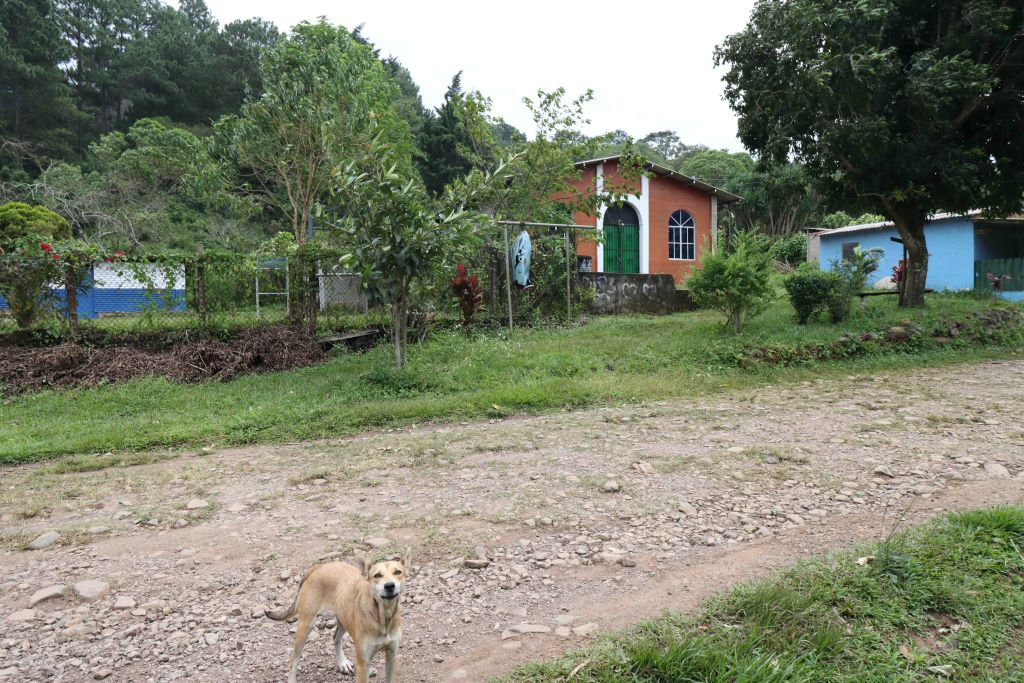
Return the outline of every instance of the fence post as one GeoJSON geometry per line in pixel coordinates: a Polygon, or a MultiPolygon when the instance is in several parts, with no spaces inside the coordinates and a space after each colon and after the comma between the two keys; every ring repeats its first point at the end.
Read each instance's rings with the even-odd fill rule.
{"type": "Polygon", "coordinates": [[[507,225],[503,227],[505,263],[506,288],[508,315],[509,329],[513,329],[512,297],[511,296],[511,272],[510,249],[507,225]]]}
{"type": "Polygon", "coordinates": [[[569,231],[567,228],[564,233],[565,247],[566,275],[567,317],[567,321],[571,323],[572,318],[571,311],[571,277],[570,254],[570,238],[569,231]]]}
{"type": "Polygon", "coordinates": [[[201,251],[195,260],[195,274],[196,300],[200,323],[201,328],[205,330],[208,326],[208,310],[206,290],[206,264],[204,255],[201,251]]]}
{"type": "Polygon", "coordinates": [[[66,312],[72,336],[77,337],[79,332],[78,319],[77,284],[77,271],[73,262],[68,262],[65,266],[65,296],[66,312]]]}

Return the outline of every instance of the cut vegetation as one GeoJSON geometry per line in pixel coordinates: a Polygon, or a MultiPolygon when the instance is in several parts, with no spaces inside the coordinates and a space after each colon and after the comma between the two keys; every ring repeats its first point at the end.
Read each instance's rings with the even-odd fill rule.
{"type": "Polygon", "coordinates": [[[1024,507],[1005,507],[951,515],[924,527],[902,533],[860,553],[845,553],[804,564],[772,579],[743,587],[711,602],[699,616],[665,615],[554,662],[525,666],[503,680],[509,683],[572,681],[577,683],[644,682],[793,682],[958,680],[963,681],[1019,681],[1024,679],[1024,553],[1024,507]]]}
{"type": "Polygon", "coordinates": [[[396,372],[388,349],[378,348],[364,354],[343,353],[318,366],[241,378],[232,382],[183,385],[159,378],[138,379],[122,384],[75,390],[54,390],[7,398],[0,407],[0,462],[23,462],[61,455],[159,447],[267,443],[316,438],[436,419],[471,419],[572,408],[601,402],[653,400],[771,382],[815,378],[829,372],[904,368],[1014,353],[1021,342],[1018,307],[970,297],[934,296],[928,310],[916,313],[912,323],[890,303],[876,303],[841,325],[792,325],[792,308],[780,303],[750,324],[746,333],[736,340],[724,334],[717,316],[705,311],[662,317],[604,317],[570,329],[524,329],[467,336],[457,332],[439,332],[411,350],[412,367],[396,372]],[[756,362],[767,350],[785,362],[756,362]],[[977,313],[996,309],[1016,313],[981,316],[977,313]],[[867,331],[873,335],[870,342],[850,341],[867,331]],[[907,335],[891,340],[893,327],[907,335]],[[951,329],[966,331],[949,337],[951,329]],[[1001,322],[989,325],[985,316],[1001,322]]]}

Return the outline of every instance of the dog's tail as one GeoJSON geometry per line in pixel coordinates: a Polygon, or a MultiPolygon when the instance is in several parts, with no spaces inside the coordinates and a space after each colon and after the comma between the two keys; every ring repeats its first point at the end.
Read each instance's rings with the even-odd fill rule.
{"type": "Polygon", "coordinates": [[[299,584],[299,588],[293,601],[288,608],[280,610],[268,610],[265,615],[271,619],[277,621],[290,621],[296,616],[298,609],[298,600],[301,593],[302,586],[317,567],[318,566],[314,566],[305,574],[299,584]]]}

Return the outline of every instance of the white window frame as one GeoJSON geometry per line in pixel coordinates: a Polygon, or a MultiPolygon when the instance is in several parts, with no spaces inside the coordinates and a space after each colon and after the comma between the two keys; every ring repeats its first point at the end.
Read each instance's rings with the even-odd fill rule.
{"type": "Polygon", "coordinates": [[[696,261],[696,226],[694,216],[685,210],[675,210],[670,217],[668,227],[668,256],[670,261],[696,261]],[[672,240],[674,230],[678,230],[679,240],[675,241],[672,240]],[[672,255],[674,246],[678,248],[680,256],[676,257],[672,255]],[[689,230],[690,240],[686,242],[687,230],[689,230]]]}

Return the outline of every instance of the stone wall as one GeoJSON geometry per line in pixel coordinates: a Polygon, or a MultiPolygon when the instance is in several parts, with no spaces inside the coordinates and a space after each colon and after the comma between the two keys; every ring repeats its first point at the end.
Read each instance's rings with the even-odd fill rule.
{"type": "Polygon", "coordinates": [[[578,273],[579,285],[596,289],[594,299],[590,306],[591,312],[599,314],[617,314],[640,313],[663,314],[694,309],[688,290],[676,290],[675,282],[672,275],[666,274],[578,273]]]}

